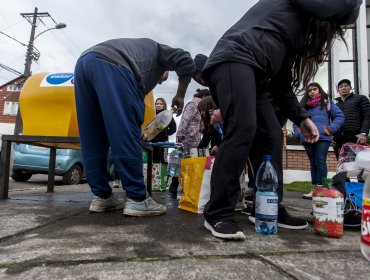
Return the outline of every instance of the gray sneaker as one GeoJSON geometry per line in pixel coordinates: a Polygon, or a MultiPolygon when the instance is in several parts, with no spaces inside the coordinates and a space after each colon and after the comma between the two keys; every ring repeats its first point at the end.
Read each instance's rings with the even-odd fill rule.
{"type": "Polygon", "coordinates": [[[118,199],[113,195],[112,194],[109,198],[105,199],[100,198],[96,196],[94,196],[94,197],[89,208],[89,211],[94,212],[103,212],[115,210],[122,209],[125,207],[124,202],[118,199]]]}
{"type": "Polygon", "coordinates": [[[135,201],[129,198],[127,198],[125,207],[123,213],[124,215],[131,216],[139,217],[150,216],[165,214],[167,210],[166,206],[163,205],[156,202],[148,195],[147,195],[146,199],[140,202],[135,201]]]}

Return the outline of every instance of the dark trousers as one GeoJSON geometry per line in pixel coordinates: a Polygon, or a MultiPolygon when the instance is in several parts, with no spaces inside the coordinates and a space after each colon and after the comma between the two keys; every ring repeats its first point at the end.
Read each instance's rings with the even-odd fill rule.
{"type": "Polygon", "coordinates": [[[328,150],[330,145],[330,141],[319,141],[312,144],[308,143],[304,143],[305,149],[310,162],[311,174],[311,179],[312,185],[322,184],[322,179],[327,177],[328,172],[327,169],[327,162],[326,164],[328,150]]]}
{"type": "Polygon", "coordinates": [[[256,101],[257,111],[257,130],[249,153],[248,168],[249,187],[254,189],[256,191],[255,177],[259,168],[262,163],[264,154],[271,154],[272,164],[277,173],[278,179],[278,187],[277,191],[278,195],[279,203],[281,203],[283,199],[283,162],[282,158],[283,136],[281,125],[278,120],[270,101],[267,98],[265,94],[259,94],[256,101]]]}
{"type": "Polygon", "coordinates": [[[133,199],[144,199],[146,195],[146,187],[144,183],[142,168],[141,127],[144,117],[144,103],[140,94],[140,86],[136,81],[132,73],[127,69],[107,61],[98,53],[89,53],[78,59],[75,69],[75,92],[77,115],[80,136],[82,156],[87,180],[93,193],[100,198],[108,198],[111,194],[112,190],[109,184],[107,168],[107,151],[111,145],[113,163],[123,183],[123,187],[126,191],[126,196],[133,199]]]}
{"type": "MultiPolygon", "coordinates": [[[[211,86],[212,94],[218,102],[224,122],[224,138],[217,155],[214,164],[211,179],[211,193],[209,202],[206,204],[204,212],[205,219],[209,222],[213,222],[229,220],[234,220],[235,208],[239,197],[240,189],[240,184],[239,179],[248,157],[250,151],[257,127],[257,99],[261,100],[262,104],[268,101],[263,93],[257,93],[254,70],[248,65],[239,63],[223,63],[215,68],[211,74],[211,86]]],[[[267,119],[271,119],[280,129],[280,126],[271,107],[266,113],[267,119]]]]}

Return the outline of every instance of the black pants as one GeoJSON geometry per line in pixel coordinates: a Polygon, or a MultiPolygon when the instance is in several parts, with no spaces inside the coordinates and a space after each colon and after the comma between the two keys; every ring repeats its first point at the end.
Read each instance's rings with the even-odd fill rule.
{"type": "Polygon", "coordinates": [[[256,102],[257,110],[257,128],[250,152],[249,153],[248,169],[249,187],[254,188],[256,192],[255,177],[257,172],[263,160],[263,155],[267,153],[271,154],[272,164],[277,173],[278,179],[278,187],[277,191],[278,195],[279,203],[281,203],[283,199],[283,162],[282,158],[283,140],[283,135],[281,125],[278,120],[271,104],[271,103],[264,94],[262,96],[258,95],[256,102]]]}
{"type": "Polygon", "coordinates": [[[333,137],[333,141],[335,142],[334,150],[336,157],[337,161],[338,160],[341,147],[346,143],[357,143],[358,139],[355,135],[340,135],[338,134],[333,137]]]}
{"type": "Polygon", "coordinates": [[[218,102],[224,121],[224,139],[219,149],[213,168],[211,180],[211,194],[209,202],[206,204],[204,214],[206,220],[213,223],[218,221],[233,220],[235,213],[235,207],[237,203],[240,191],[240,186],[239,179],[248,157],[257,128],[257,101],[262,107],[270,108],[262,112],[264,117],[260,119],[262,127],[266,125],[264,120],[279,128],[280,126],[270,103],[263,92],[257,93],[255,74],[252,67],[248,65],[239,63],[225,63],[216,67],[211,74],[211,87],[212,94],[218,102]]]}

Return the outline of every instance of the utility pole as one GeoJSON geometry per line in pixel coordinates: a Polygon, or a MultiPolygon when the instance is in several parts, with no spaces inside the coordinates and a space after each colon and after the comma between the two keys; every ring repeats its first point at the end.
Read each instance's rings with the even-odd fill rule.
{"type": "MultiPolygon", "coordinates": [[[[20,15],[25,18],[31,25],[31,30],[30,39],[27,48],[25,64],[24,73],[23,73],[26,79],[31,75],[31,68],[32,60],[38,60],[40,56],[40,52],[34,48],[34,42],[35,38],[42,33],[52,29],[59,29],[67,27],[65,24],[56,24],[54,28],[50,28],[42,32],[36,36],[35,35],[37,24],[37,19],[45,17],[49,17],[56,23],[54,19],[50,15],[48,12],[38,13],[38,9],[36,6],[33,13],[21,13],[20,15]]],[[[18,110],[16,118],[14,133],[15,135],[19,135],[23,130],[23,126],[19,107],[18,105],[18,110]]]]}

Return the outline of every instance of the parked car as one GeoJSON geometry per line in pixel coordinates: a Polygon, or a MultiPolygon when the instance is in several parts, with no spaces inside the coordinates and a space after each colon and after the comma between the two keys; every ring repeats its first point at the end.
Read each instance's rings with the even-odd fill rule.
{"type": "MultiPolygon", "coordinates": [[[[12,178],[16,181],[24,182],[30,179],[33,174],[48,174],[49,168],[50,149],[48,148],[24,144],[14,144],[14,161],[12,178]]],[[[83,168],[80,150],[68,149],[57,149],[56,152],[55,175],[63,176],[63,183],[67,185],[76,184],[80,183],[81,179],[83,176],[83,168]]]]}

